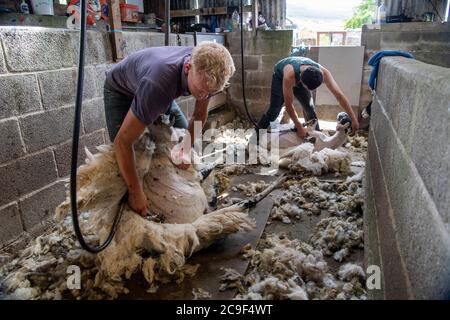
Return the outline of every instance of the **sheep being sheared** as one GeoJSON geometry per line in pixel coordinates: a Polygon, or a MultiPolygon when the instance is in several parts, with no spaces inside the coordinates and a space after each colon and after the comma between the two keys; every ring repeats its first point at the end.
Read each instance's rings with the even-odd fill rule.
{"type": "MultiPolygon", "coordinates": [[[[296,160],[305,158],[314,152],[318,152],[324,149],[328,149],[333,150],[344,145],[348,138],[347,133],[351,125],[351,121],[349,117],[345,112],[338,113],[337,120],[336,131],[334,135],[329,136],[322,132],[314,130],[318,120],[313,120],[308,123],[307,129],[309,136],[314,138],[315,140],[313,144],[304,143],[298,136],[296,132],[292,130],[290,131],[272,132],[265,135],[261,135],[260,140],[260,148],[266,148],[271,151],[271,155],[277,152],[280,156],[279,166],[286,168],[293,162],[287,158],[297,152],[296,160]],[[278,143],[276,145],[272,145],[273,139],[278,139],[278,143]],[[309,150],[311,145],[313,145],[313,149],[309,150]]],[[[309,163],[304,163],[301,167],[309,167],[314,174],[324,169],[324,171],[329,171],[321,164],[317,164],[317,165],[304,160],[309,163]]],[[[326,156],[333,159],[337,157],[341,154],[331,152],[332,153],[326,156]]],[[[324,154],[328,154],[328,152],[324,152],[324,154]]]]}
{"type": "Polygon", "coordinates": [[[311,129],[315,127],[315,122],[313,126],[308,126],[308,135],[315,138],[314,147],[314,151],[319,151],[325,148],[335,149],[343,145],[348,140],[347,132],[351,125],[351,121],[349,117],[345,112],[338,113],[337,120],[336,131],[333,136],[329,136],[319,131],[313,130],[311,129]]]}
{"type": "MultiPolygon", "coordinates": [[[[150,204],[150,210],[160,216],[165,223],[160,223],[143,218],[126,206],[114,238],[109,246],[97,256],[99,269],[96,280],[100,288],[103,280],[120,280],[124,277],[129,278],[136,270],[141,269],[147,281],[151,283],[161,274],[173,274],[181,269],[185,263],[185,257],[189,257],[192,253],[208,246],[217,239],[231,233],[254,228],[254,221],[242,212],[244,205],[236,205],[204,215],[207,204],[206,197],[200,183],[200,174],[191,166],[186,170],[178,170],[171,161],[170,152],[184,134],[183,130],[176,130],[166,124],[151,125],[135,144],[135,157],[138,174],[150,204]],[[144,257],[145,252],[149,252],[151,257],[144,257]]],[[[99,234],[100,242],[105,240],[111,227],[119,201],[127,188],[121,178],[112,146],[102,146],[96,155],[88,154],[87,163],[79,168],[77,191],[78,212],[90,212],[89,231],[99,234]]],[[[60,218],[70,210],[70,203],[68,199],[57,208],[57,216],[60,218]]]]}
{"type": "Polygon", "coordinates": [[[306,171],[315,175],[319,175],[326,172],[338,172],[345,173],[349,171],[349,167],[351,160],[350,156],[347,152],[326,148],[319,151],[318,152],[314,151],[314,145],[310,143],[304,143],[280,156],[279,166],[283,168],[288,168],[293,171],[306,171]]]}

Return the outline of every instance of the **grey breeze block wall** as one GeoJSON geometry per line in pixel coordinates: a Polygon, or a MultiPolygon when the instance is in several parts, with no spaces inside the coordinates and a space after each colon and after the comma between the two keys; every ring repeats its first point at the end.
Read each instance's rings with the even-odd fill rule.
{"type": "Polygon", "coordinates": [[[367,265],[379,265],[382,270],[382,291],[371,291],[374,298],[401,299],[405,298],[426,299],[439,299],[450,298],[450,150],[450,69],[400,57],[382,58],[379,72],[376,93],[372,107],[372,116],[370,130],[365,184],[367,199],[365,211],[366,259],[367,265]]]}
{"type": "MultiPolygon", "coordinates": [[[[14,243],[16,239],[23,239],[27,236],[39,234],[43,231],[53,215],[54,209],[65,197],[65,182],[70,170],[70,159],[78,59],[79,32],[60,29],[42,29],[2,27],[0,33],[0,247],[14,243]]],[[[105,128],[103,93],[104,71],[113,65],[111,47],[107,32],[87,31],[87,40],[84,87],[84,98],[80,141],[79,164],[84,161],[84,145],[94,152],[96,146],[109,141],[105,128]]],[[[146,47],[164,45],[164,34],[141,32],[124,32],[125,55],[146,47]]],[[[178,101],[186,116],[191,116],[195,103],[191,98],[178,101]]],[[[181,45],[193,45],[193,36],[181,35],[181,45]]],[[[177,40],[175,35],[171,35],[171,45],[176,45],[177,40]]]]}
{"type": "Polygon", "coordinates": [[[365,46],[365,50],[360,99],[360,108],[364,108],[372,99],[372,96],[368,84],[371,68],[367,63],[371,56],[376,52],[380,50],[401,50],[410,52],[418,60],[426,63],[450,68],[450,23],[430,22],[413,22],[411,23],[404,23],[364,25],[362,29],[361,45],[365,46]]]}
{"type": "MultiPolygon", "coordinates": [[[[255,33],[244,31],[244,44],[245,90],[245,95],[249,112],[255,120],[259,119],[269,105],[270,99],[270,91],[274,64],[291,53],[292,39],[292,30],[285,30],[269,31],[259,30],[255,33]]],[[[230,80],[231,85],[228,91],[228,102],[235,107],[239,114],[246,117],[243,98],[241,81],[242,77],[241,68],[241,51],[240,32],[233,32],[226,35],[226,45],[232,55],[236,69],[236,73],[230,80]]]]}

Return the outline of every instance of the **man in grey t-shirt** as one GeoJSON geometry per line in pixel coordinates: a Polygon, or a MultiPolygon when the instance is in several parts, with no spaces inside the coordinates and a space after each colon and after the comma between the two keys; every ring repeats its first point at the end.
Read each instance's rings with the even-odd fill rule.
{"type": "MultiPolygon", "coordinates": [[[[139,138],[146,127],[153,122],[162,114],[170,114],[176,117],[174,126],[187,128],[190,134],[192,146],[194,137],[194,121],[202,121],[203,126],[206,120],[209,98],[222,90],[235,70],[234,63],[228,50],[220,44],[204,42],[195,47],[158,47],[145,49],[132,54],[120,62],[107,72],[105,83],[104,94],[106,121],[110,138],[114,143],[118,165],[122,176],[127,186],[129,195],[128,202],[131,208],[144,216],[148,209],[148,202],[137,176],[133,148],[134,141],[139,138]],[[189,126],[186,119],[174,100],[183,95],[193,95],[196,99],[195,109],[189,126]]],[[[179,168],[186,169],[189,164],[180,164],[179,168]]]]}

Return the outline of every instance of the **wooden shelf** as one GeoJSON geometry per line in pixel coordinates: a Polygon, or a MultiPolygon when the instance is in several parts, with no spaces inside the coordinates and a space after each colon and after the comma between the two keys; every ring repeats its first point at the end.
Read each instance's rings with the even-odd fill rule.
{"type": "Polygon", "coordinates": [[[172,18],[181,17],[190,17],[200,15],[200,16],[205,15],[224,15],[228,14],[228,12],[227,7],[218,7],[214,8],[203,8],[199,9],[183,10],[171,10],[171,16],[172,18]]]}
{"type": "MultiPolygon", "coordinates": [[[[213,8],[203,8],[197,9],[175,10],[171,10],[171,18],[186,17],[200,16],[213,15],[229,15],[233,13],[232,8],[234,7],[215,7],[213,8]]],[[[249,6],[244,6],[244,12],[250,12],[252,11],[252,7],[251,5],[249,6]]]]}

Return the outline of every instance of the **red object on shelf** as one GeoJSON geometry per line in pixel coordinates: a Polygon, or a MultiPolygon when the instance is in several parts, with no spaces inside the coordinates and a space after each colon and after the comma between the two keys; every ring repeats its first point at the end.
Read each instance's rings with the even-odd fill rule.
{"type": "MultiPolygon", "coordinates": [[[[95,13],[91,5],[89,3],[87,6],[87,14],[86,21],[87,25],[95,25],[96,21],[95,17],[95,13]]],[[[71,0],[68,5],[68,10],[71,5],[76,6],[81,7],[79,0],[71,0]]],[[[72,15],[75,14],[75,10],[70,11],[72,12],[67,12],[72,15]]]]}
{"type": "Polygon", "coordinates": [[[131,22],[138,22],[139,20],[139,15],[138,13],[139,7],[138,5],[130,4],[125,4],[121,3],[120,5],[121,19],[122,21],[131,22]]]}

